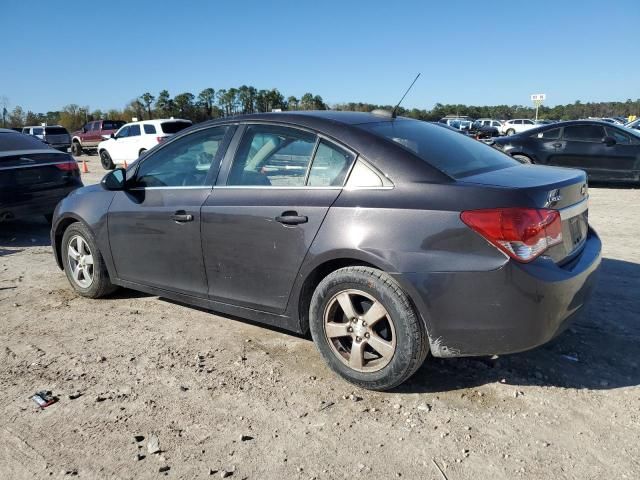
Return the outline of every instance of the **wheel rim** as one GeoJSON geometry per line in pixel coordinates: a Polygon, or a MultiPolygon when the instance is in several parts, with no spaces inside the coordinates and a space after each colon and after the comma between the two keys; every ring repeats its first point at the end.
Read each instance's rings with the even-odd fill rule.
{"type": "Polygon", "coordinates": [[[380,370],[389,364],[395,353],[396,347],[396,340],[395,327],[390,315],[380,301],[360,290],[351,289],[340,292],[332,297],[325,308],[323,325],[326,339],[334,355],[350,368],[360,372],[374,372],[380,370]]]}
{"type": "Polygon", "coordinates": [[[103,168],[108,169],[110,165],[109,166],[110,162],[108,156],[107,158],[107,153],[103,151],[100,155],[103,168]]]}
{"type": "Polygon", "coordinates": [[[82,288],[88,288],[93,283],[94,269],[94,263],[92,253],[85,239],[79,235],[75,235],[70,240],[67,247],[68,264],[71,272],[71,276],[76,284],[82,288]]]}

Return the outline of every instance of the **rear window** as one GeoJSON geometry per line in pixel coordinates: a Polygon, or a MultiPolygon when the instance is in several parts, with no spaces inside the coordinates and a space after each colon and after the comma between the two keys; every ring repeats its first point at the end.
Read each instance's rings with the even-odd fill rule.
{"type": "Polygon", "coordinates": [[[123,126],[126,123],[123,121],[103,121],[102,125],[102,129],[105,130],[116,130],[123,126]]]}
{"type": "Polygon", "coordinates": [[[0,132],[0,155],[5,151],[21,150],[50,149],[47,145],[37,138],[32,136],[15,132],[0,132]]]}
{"type": "Polygon", "coordinates": [[[161,128],[163,133],[170,134],[175,134],[188,127],[192,125],[190,122],[178,121],[173,121],[171,122],[165,122],[161,123],[161,128]]]}
{"type": "Polygon", "coordinates": [[[67,130],[63,127],[45,127],[45,134],[50,135],[57,135],[68,134],[67,130]]]}
{"type": "Polygon", "coordinates": [[[517,161],[493,148],[454,131],[437,127],[421,121],[413,120],[395,120],[395,121],[361,124],[357,126],[379,136],[395,142],[416,155],[429,164],[450,176],[456,178],[518,165],[517,161]]]}

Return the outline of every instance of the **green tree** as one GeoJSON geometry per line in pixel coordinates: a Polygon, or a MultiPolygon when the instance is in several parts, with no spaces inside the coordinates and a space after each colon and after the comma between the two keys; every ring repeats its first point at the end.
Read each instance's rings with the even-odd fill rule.
{"type": "Polygon", "coordinates": [[[152,119],[152,113],[151,106],[155,99],[153,95],[148,92],[147,92],[142,95],[141,95],[140,99],[144,105],[147,111],[148,117],[148,119],[152,119]]]}
{"type": "Polygon", "coordinates": [[[195,97],[192,93],[186,92],[176,95],[174,98],[174,104],[177,111],[180,117],[188,119],[192,117],[194,108],[194,103],[195,97]]]}
{"type": "Polygon", "coordinates": [[[155,108],[157,112],[159,112],[161,116],[165,117],[169,117],[173,115],[174,105],[170,95],[167,90],[162,90],[159,94],[155,104],[155,108]]]}
{"type": "Polygon", "coordinates": [[[7,121],[10,127],[16,128],[25,126],[25,114],[21,106],[17,105],[8,115],[7,121]]]}
{"type": "Polygon", "coordinates": [[[213,107],[215,99],[215,90],[212,88],[206,88],[199,93],[198,98],[198,102],[202,107],[205,114],[205,118],[209,119],[212,118],[213,107]]]}

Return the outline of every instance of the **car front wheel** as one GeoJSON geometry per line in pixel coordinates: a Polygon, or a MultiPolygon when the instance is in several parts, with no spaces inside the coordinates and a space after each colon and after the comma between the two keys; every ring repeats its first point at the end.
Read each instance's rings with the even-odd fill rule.
{"type": "Polygon", "coordinates": [[[509,129],[506,131],[506,135],[509,136],[513,135],[515,134],[515,130],[513,129],[509,129]]]}
{"type": "Polygon", "coordinates": [[[64,233],[62,241],[62,257],[65,273],[70,283],[76,292],[83,296],[91,298],[99,298],[115,291],[117,287],[111,283],[104,261],[96,244],[92,234],[86,226],[78,222],[70,225],[64,233]]]}
{"type": "Polygon", "coordinates": [[[356,266],[343,268],[335,271],[322,280],[314,292],[310,309],[310,328],[315,344],[330,368],[348,381],[364,388],[375,390],[388,390],[404,382],[422,365],[428,352],[428,340],[424,324],[413,308],[407,296],[394,279],[386,273],[373,268],[356,266]]]}
{"type": "Polygon", "coordinates": [[[523,164],[531,164],[534,162],[528,156],[520,154],[516,154],[512,155],[513,158],[523,164]]]}

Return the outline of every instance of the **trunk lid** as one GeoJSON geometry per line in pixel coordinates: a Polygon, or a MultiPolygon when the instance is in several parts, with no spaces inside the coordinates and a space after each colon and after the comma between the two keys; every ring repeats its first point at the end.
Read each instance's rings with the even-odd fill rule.
{"type": "Polygon", "coordinates": [[[71,184],[80,176],[75,160],[67,154],[50,150],[11,151],[4,155],[0,155],[0,189],[4,195],[11,193],[14,200],[16,194],[20,196],[27,192],[37,191],[57,188],[71,184]]]}
{"type": "MultiPolygon", "coordinates": [[[[508,205],[515,207],[532,207],[559,210],[562,221],[562,242],[548,249],[544,254],[552,259],[557,263],[565,263],[570,260],[581,251],[587,238],[588,226],[588,189],[586,173],[581,170],[535,165],[520,165],[512,167],[478,174],[462,178],[460,182],[521,191],[530,199],[527,205],[508,205]]],[[[497,205],[497,207],[503,207],[507,205],[497,205]]]]}

